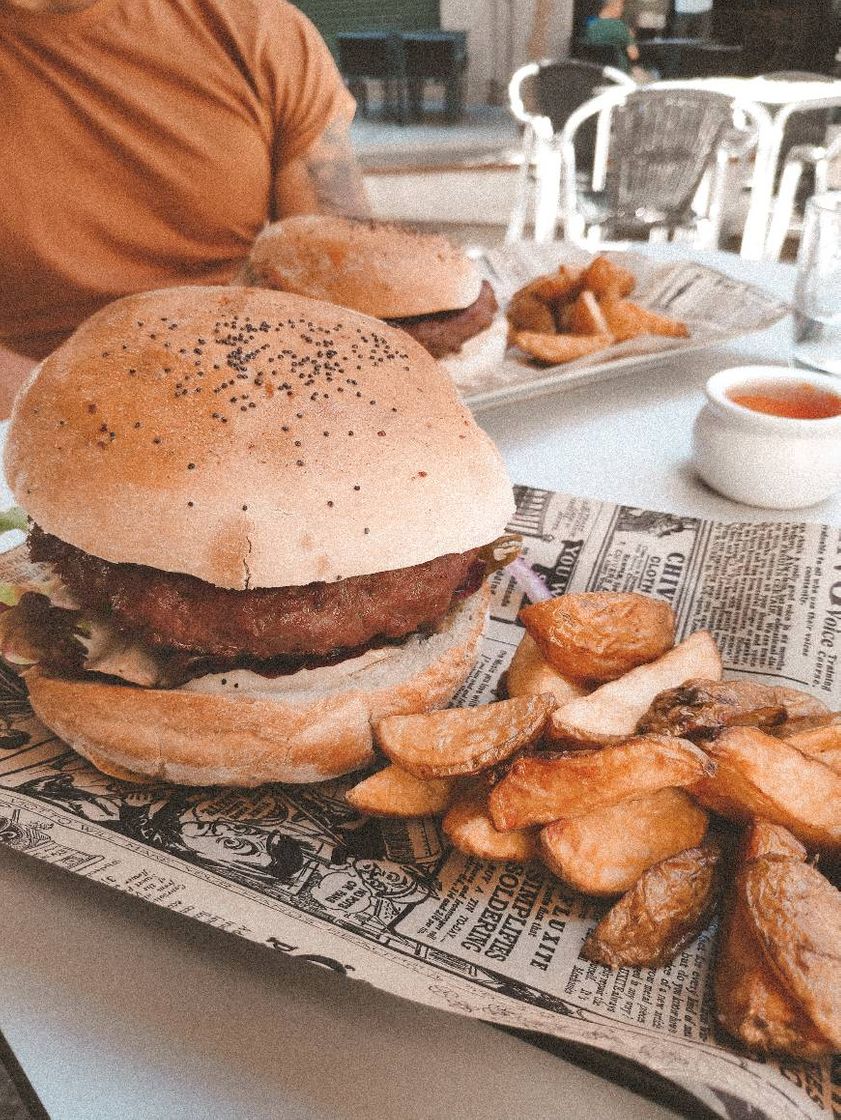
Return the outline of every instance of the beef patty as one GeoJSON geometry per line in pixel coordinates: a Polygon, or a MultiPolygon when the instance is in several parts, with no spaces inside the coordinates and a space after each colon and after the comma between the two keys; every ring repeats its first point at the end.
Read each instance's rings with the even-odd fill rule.
{"type": "Polygon", "coordinates": [[[217,658],[325,657],[343,649],[357,649],[377,641],[399,639],[419,629],[432,629],[445,616],[454,600],[478,589],[486,571],[479,549],[447,555],[411,567],[323,583],[243,591],[220,588],[185,573],[171,573],[140,565],[110,563],[79,550],[33,525],[28,540],[32,560],[50,563],[82,607],[111,613],[121,627],[136,633],[152,645],[217,658]]]}
{"type": "Polygon", "coordinates": [[[435,358],[441,358],[453,353],[457,353],[465,342],[491,325],[498,307],[494,292],[489,282],[484,280],[479,295],[474,303],[464,309],[409,317],[387,319],[389,323],[402,329],[411,335],[435,358]]]}

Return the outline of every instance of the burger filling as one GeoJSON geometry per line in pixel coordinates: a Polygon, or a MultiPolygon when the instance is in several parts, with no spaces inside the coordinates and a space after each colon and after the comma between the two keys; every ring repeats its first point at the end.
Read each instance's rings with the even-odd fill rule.
{"type": "Polygon", "coordinates": [[[474,303],[463,309],[410,317],[387,319],[389,323],[402,329],[411,335],[434,357],[439,359],[458,352],[466,341],[488,328],[493,322],[498,306],[493,289],[486,279],[482,283],[479,295],[474,303]]]}
{"type": "Polygon", "coordinates": [[[3,653],[16,661],[40,661],[48,670],[65,674],[91,669],[141,684],[174,687],[205,674],[243,668],[271,678],[318,665],[333,664],[373,648],[399,642],[412,633],[433,633],[454,605],[477,590],[490,570],[507,563],[515,546],[507,537],[481,549],[443,556],[406,568],[323,583],[242,591],[220,588],[187,574],[167,572],[141,565],[110,563],[86,553],[32,525],[28,540],[31,560],[50,565],[58,578],[42,593],[25,593],[17,609],[0,617],[3,653]]]}

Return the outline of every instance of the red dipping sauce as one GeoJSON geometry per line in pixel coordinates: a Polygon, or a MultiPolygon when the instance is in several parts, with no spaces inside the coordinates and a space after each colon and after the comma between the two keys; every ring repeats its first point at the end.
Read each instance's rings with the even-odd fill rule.
{"type": "Polygon", "coordinates": [[[818,420],[841,416],[841,395],[829,390],[819,389],[807,383],[793,381],[789,384],[751,388],[747,386],[732,389],[725,394],[730,401],[751,411],[784,418],[804,420],[818,420]]]}

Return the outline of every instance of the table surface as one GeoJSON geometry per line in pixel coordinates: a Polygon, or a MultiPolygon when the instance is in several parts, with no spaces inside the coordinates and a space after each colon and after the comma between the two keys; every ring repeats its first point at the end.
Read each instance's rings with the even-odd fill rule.
{"type": "Polygon", "coordinates": [[[718,91],[730,96],[750,100],[772,107],[781,107],[786,105],[841,97],[841,80],[821,81],[773,79],[760,77],[713,77],[682,80],[681,84],[718,91]]]}
{"type": "MultiPolygon", "coordinates": [[[[0,1026],[54,1120],[264,1120],[359,1120],[545,1117],[664,1120],[675,1113],[492,1027],[407,1003],[308,964],[292,960],[94,884],[0,847],[2,969],[0,973],[0,1026]]],[[[624,379],[482,412],[478,419],[500,446],[514,481],[645,506],[725,519],[809,519],[841,524],[841,497],[799,514],[753,510],[717,497],[697,481],[689,465],[690,430],[707,376],[726,366],[751,362],[784,362],[790,346],[788,322],[734,344],[633,371],[624,379]]],[[[691,254],[788,298],[793,286],[792,266],[747,262],[722,254],[691,254]]],[[[657,256],[687,255],[685,248],[651,247],[657,256]]]]}

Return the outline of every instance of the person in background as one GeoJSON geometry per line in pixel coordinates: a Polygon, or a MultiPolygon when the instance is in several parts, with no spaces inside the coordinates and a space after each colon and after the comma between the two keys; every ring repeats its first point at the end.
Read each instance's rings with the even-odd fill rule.
{"type": "Polygon", "coordinates": [[[627,73],[631,73],[632,65],[639,61],[639,53],[632,30],[624,18],[624,0],[609,0],[601,6],[598,16],[589,19],[584,30],[584,41],[593,45],[613,47],[616,57],[615,65],[627,73]]]}
{"type": "Polygon", "coordinates": [[[326,212],[365,217],[368,207],[360,173],[349,145],[349,128],[355,108],[323,39],[305,16],[286,0],[0,0],[0,85],[3,204],[0,208],[0,415],[8,415],[11,397],[33,362],[49,353],[94,311],[123,294],[173,285],[227,283],[245,258],[263,224],[291,214],[326,212]]]}
{"type": "Polygon", "coordinates": [[[674,15],[672,21],[672,32],[675,37],[684,38],[699,38],[710,39],[712,31],[713,0],[675,0],[674,7],[674,15]]]}

